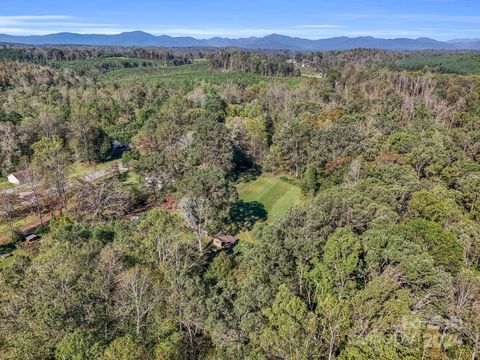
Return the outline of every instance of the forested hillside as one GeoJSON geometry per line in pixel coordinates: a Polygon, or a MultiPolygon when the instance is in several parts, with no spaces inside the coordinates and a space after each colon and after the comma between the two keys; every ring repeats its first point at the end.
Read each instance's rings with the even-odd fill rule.
{"type": "MultiPolygon", "coordinates": [[[[0,260],[0,359],[44,359],[148,359],[479,359],[480,345],[480,80],[475,67],[463,65],[462,71],[439,71],[440,57],[429,60],[436,68],[424,67],[426,55],[367,50],[319,53],[89,48],[36,48],[0,47],[0,211],[1,253],[14,255],[0,260]],[[239,237],[234,247],[216,248],[214,238],[239,237]],[[23,175],[19,186],[6,183],[8,174],[21,171],[23,175]],[[42,237],[34,243],[24,237],[33,234],[42,237]]],[[[447,69],[463,55],[462,64],[476,61],[474,54],[444,54],[447,69]]]]}

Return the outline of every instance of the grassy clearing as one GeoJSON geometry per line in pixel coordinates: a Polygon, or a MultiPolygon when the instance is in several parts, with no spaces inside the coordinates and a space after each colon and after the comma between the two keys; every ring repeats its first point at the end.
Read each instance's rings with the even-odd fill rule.
{"type": "Polygon", "coordinates": [[[14,187],[14,185],[9,182],[8,181],[6,178],[0,178],[0,191],[8,190],[9,189],[13,189],[14,187]]]}
{"type": "Polygon", "coordinates": [[[448,73],[466,75],[480,75],[480,55],[476,54],[448,54],[450,55],[434,56],[413,56],[398,60],[393,63],[394,68],[404,69],[414,71],[428,71],[440,73],[448,73]]]}
{"type": "MultiPolygon", "coordinates": [[[[38,216],[34,214],[32,214],[20,219],[16,220],[13,225],[14,229],[20,229],[30,224],[34,223],[38,221],[38,216]]],[[[10,242],[10,233],[7,224],[1,224],[0,227],[0,245],[2,245],[10,242]]]]}
{"type": "Polygon", "coordinates": [[[133,171],[129,171],[125,176],[124,184],[131,187],[138,187],[142,185],[142,178],[140,174],[136,173],[133,171]]]}
{"type": "Polygon", "coordinates": [[[110,168],[116,165],[122,161],[118,159],[101,163],[95,164],[91,164],[76,162],[69,166],[68,171],[69,177],[73,178],[77,178],[84,177],[95,172],[105,170],[110,168]]]}
{"type": "Polygon", "coordinates": [[[268,213],[268,221],[272,221],[274,218],[284,214],[292,207],[302,203],[302,196],[300,188],[284,180],[281,176],[267,175],[265,174],[253,181],[240,183],[237,187],[240,199],[246,202],[256,201],[263,204],[268,213]]]}
{"type": "MultiPolygon", "coordinates": [[[[302,204],[303,200],[300,188],[295,185],[293,181],[287,181],[287,177],[264,174],[253,181],[246,182],[242,182],[237,185],[240,200],[248,204],[256,203],[261,204],[267,213],[267,222],[271,222],[276,218],[286,213],[292,207],[302,204]]],[[[239,239],[249,242],[255,242],[250,231],[242,231],[239,235],[239,239]]]]}
{"type": "Polygon", "coordinates": [[[256,74],[233,72],[221,72],[210,70],[207,61],[197,61],[192,64],[177,66],[146,68],[135,68],[116,70],[101,75],[100,80],[107,82],[117,82],[127,84],[138,82],[160,84],[172,86],[192,86],[202,81],[210,83],[219,84],[227,82],[233,82],[246,85],[250,85],[268,81],[274,81],[283,83],[289,86],[294,86],[305,79],[298,77],[267,77],[256,74]]]}
{"type": "Polygon", "coordinates": [[[16,249],[12,251],[13,256],[5,259],[0,259],[0,270],[6,267],[11,266],[15,259],[15,257],[20,255],[27,256],[31,256],[31,254],[24,250],[20,249],[16,249]]]}

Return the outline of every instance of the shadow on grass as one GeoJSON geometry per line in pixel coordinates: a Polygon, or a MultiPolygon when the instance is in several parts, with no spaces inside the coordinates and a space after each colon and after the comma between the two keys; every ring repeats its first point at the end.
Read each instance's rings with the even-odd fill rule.
{"type": "Polygon", "coordinates": [[[245,183],[252,182],[256,180],[260,177],[262,173],[260,169],[256,168],[250,168],[249,170],[245,171],[242,172],[237,175],[237,180],[245,183]]]}
{"type": "Polygon", "coordinates": [[[239,200],[235,206],[232,216],[233,221],[232,225],[236,232],[247,230],[251,230],[257,221],[264,221],[267,219],[268,213],[263,204],[256,201],[248,202],[242,201],[244,200],[239,200]]]}
{"type": "Polygon", "coordinates": [[[0,245],[0,253],[9,253],[16,249],[14,242],[10,242],[10,243],[2,245],[0,245]]]}

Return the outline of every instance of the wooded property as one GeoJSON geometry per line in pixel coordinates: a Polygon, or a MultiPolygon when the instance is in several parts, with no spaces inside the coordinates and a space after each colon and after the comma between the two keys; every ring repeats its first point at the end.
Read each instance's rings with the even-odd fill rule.
{"type": "Polygon", "coordinates": [[[365,49],[329,52],[196,48],[174,49],[128,47],[0,45],[0,346],[0,358],[29,360],[52,359],[72,360],[251,359],[478,359],[480,348],[480,82],[477,54],[445,51],[400,52],[365,49]]]}

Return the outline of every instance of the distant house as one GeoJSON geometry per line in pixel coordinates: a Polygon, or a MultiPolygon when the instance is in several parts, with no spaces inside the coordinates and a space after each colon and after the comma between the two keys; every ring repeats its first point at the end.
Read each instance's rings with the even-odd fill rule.
{"type": "Polygon", "coordinates": [[[234,236],[222,233],[220,233],[213,237],[213,245],[218,248],[224,248],[229,249],[233,248],[238,241],[238,239],[234,236]]]}
{"type": "Polygon", "coordinates": [[[9,182],[15,185],[22,185],[27,183],[28,181],[28,172],[24,170],[16,172],[15,172],[9,175],[8,176],[7,178],[9,182]]]}

